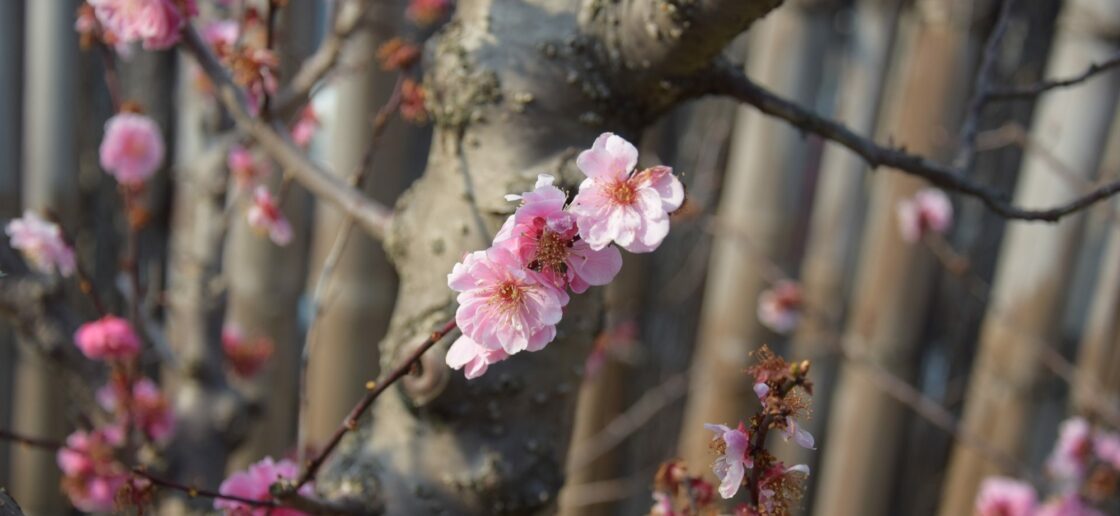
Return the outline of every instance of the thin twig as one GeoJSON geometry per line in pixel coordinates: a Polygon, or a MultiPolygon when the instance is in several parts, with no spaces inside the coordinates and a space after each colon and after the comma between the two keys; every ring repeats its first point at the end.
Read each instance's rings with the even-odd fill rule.
{"type": "Polygon", "coordinates": [[[183,29],[184,45],[196,58],[216,88],[216,94],[237,125],[251,137],[296,180],[318,197],[334,205],[350,216],[375,239],[383,241],[391,221],[392,214],[390,209],[347,184],[345,180],[323,169],[308,159],[278,128],[250,115],[247,109],[246,95],[232,80],[228,71],[218,60],[192,25],[183,29]]]}
{"type": "Polygon", "coordinates": [[[961,175],[958,169],[936,163],[925,157],[909,153],[902,149],[881,146],[872,140],[857,134],[843,124],[817,114],[809,109],[774,94],[747,78],[741,70],[727,63],[717,63],[699,82],[707,93],[730,96],[755,107],[764,113],[785,120],[796,127],[842,145],[859,155],[872,167],[888,167],[922,178],[937,186],[977,198],[995,212],[1009,219],[1055,222],[1063,217],[1079,211],[1120,192],[1120,181],[1109,182],[1064,204],[1044,209],[1028,209],[1017,206],[1008,200],[1006,193],[993,190],[961,175]]]}
{"type": "Polygon", "coordinates": [[[297,490],[308,482],[314,479],[323,463],[340,443],[342,439],[347,433],[356,429],[358,421],[378,397],[393,384],[409,373],[422,357],[424,353],[457,327],[456,321],[452,319],[430,335],[427,339],[418,346],[394,369],[380,381],[367,383],[367,392],[352,409],[332,435],[324,449],[314,458],[310,461],[306,469],[292,489],[297,490]]]}
{"type": "Polygon", "coordinates": [[[1120,65],[1120,51],[1104,61],[1092,64],[1084,71],[1074,76],[1061,79],[1050,79],[1023,86],[1003,89],[995,89],[989,92],[986,98],[987,101],[1031,100],[1040,95],[1054,89],[1073,86],[1085,81],[1100,73],[1110,70],[1120,65]]]}
{"type": "Polygon", "coordinates": [[[229,500],[255,507],[275,508],[281,506],[273,500],[259,500],[241,497],[240,496],[223,494],[216,491],[180,484],[171,480],[156,476],[148,472],[142,467],[136,467],[131,470],[134,475],[141,477],[149,481],[153,484],[161,487],[185,493],[191,497],[200,497],[223,500],[229,500]]]}
{"type": "Polygon", "coordinates": [[[990,84],[994,66],[998,57],[999,45],[1008,27],[1015,0],[1003,0],[996,23],[986,43],[981,64],[977,72],[972,96],[970,100],[966,116],[961,128],[961,143],[954,164],[961,171],[968,172],[975,162],[976,144],[980,116],[991,88],[990,84]]]}
{"type": "Polygon", "coordinates": [[[18,444],[43,449],[49,451],[56,451],[60,449],[66,448],[65,442],[49,439],[27,436],[5,429],[0,429],[0,440],[12,441],[18,444]]]}

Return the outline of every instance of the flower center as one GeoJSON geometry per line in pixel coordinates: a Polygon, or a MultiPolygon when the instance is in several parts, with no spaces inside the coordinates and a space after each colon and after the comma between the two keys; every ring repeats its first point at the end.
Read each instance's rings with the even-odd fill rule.
{"type": "Polygon", "coordinates": [[[138,159],[144,157],[146,153],[146,146],[142,139],[135,135],[130,134],[126,136],[124,144],[124,152],[129,158],[138,159]]]}
{"type": "Polygon", "coordinates": [[[636,196],[636,192],[634,187],[630,181],[619,181],[610,186],[608,192],[609,196],[617,203],[623,205],[629,205],[633,203],[636,196]]]}
{"type": "Polygon", "coordinates": [[[537,248],[535,258],[531,263],[530,267],[537,271],[548,270],[562,273],[566,273],[567,269],[566,261],[568,254],[570,241],[559,234],[545,228],[537,241],[537,248]]]}
{"type": "Polygon", "coordinates": [[[508,281],[502,284],[497,290],[495,294],[494,299],[501,308],[506,310],[511,309],[519,305],[522,295],[522,291],[516,283],[508,281]]]}

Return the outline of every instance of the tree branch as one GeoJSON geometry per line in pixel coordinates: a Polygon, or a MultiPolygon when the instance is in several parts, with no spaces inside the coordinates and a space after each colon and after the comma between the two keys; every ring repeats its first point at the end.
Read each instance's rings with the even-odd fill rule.
{"type": "Polygon", "coordinates": [[[990,82],[994,66],[998,57],[999,44],[1007,30],[1015,0],[1003,0],[996,23],[985,45],[982,61],[977,74],[967,113],[961,129],[961,143],[954,164],[965,173],[971,169],[975,161],[976,143],[980,116],[991,88],[990,82]]]}
{"type": "Polygon", "coordinates": [[[1085,81],[1096,75],[1120,66],[1120,51],[1104,61],[1091,64],[1086,70],[1079,74],[1068,78],[1043,80],[1036,83],[1024,86],[1002,89],[995,89],[988,92],[985,101],[1031,100],[1040,95],[1054,89],[1072,86],[1085,81]]]}
{"type": "Polygon", "coordinates": [[[1007,194],[977,183],[963,176],[959,169],[937,163],[925,157],[909,153],[903,149],[882,146],[870,139],[857,134],[843,124],[817,114],[809,109],[778,96],[750,80],[741,70],[726,62],[718,62],[696,79],[703,93],[729,96],[750,105],[771,116],[782,119],[802,130],[843,145],[860,156],[872,167],[888,167],[922,178],[939,187],[977,198],[995,212],[1009,219],[1055,222],[1063,217],[1079,211],[1120,192],[1120,181],[1109,182],[1064,204],[1044,209],[1030,209],[1017,206],[1008,200],[1007,194]]]}
{"type": "Polygon", "coordinates": [[[346,39],[360,27],[373,0],[351,0],[353,1],[337,3],[337,12],[331,31],[313,54],[306,59],[284,89],[276,94],[274,104],[274,112],[283,120],[285,114],[289,114],[295,111],[297,107],[306,103],[313,88],[338,62],[346,39]]]}
{"type": "Polygon", "coordinates": [[[193,26],[187,26],[183,32],[185,46],[194,56],[215,86],[217,96],[236,123],[289,173],[312,193],[334,205],[351,217],[367,232],[376,239],[383,240],[391,222],[391,210],[366,196],[343,179],[334,175],[311,162],[298,148],[282,135],[282,127],[271,125],[249,114],[245,94],[232,80],[229,73],[207,46],[193,26]]]}

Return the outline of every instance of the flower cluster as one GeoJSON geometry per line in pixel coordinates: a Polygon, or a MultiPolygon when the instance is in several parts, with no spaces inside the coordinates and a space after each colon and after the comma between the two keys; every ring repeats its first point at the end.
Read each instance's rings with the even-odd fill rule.
{"type": "Polygon", "coordinates": [[[1039,504],[1039,494],[1032,485],[1015,479],[1002,477],[988,477],[981,485],[975,503],[975,512],[982,516],[1096,516],[1106,514],[1097,507],[1116,506],[1120,501],[1120,434],[1095,427],[1083,418],[1075,417],[1062,422],[1057,441],[1046,463],[1047,470],[1054,483],[1053,495],[1045,504],[1039,504]]]}
{"type": "Polygon", "coordinates": [[[621,269],[621,254],[612,242],[635,253],[655,250],[669,231],[668,213],[678,208],[683,201],[683,187],[666,166],[636,171],[637,149],[623,138],[607,133],[598,138],[591,149],[583,151],[575,162],[587,177],[569,206],[566,193],[555,185],[553,176],[540,175],[533,191],[506,197],[521,204],[502,226],[489,249],[468,254],[448,275],[449,288],[459,293],[456,321],[463,334],[449,349],[446,363],[454,369],[464,369],[468,379],[482,375],[489,365],[523,351],[539,351],[553,340],[569,296],[567,290],[580,294],[592,286],[608,284],[621,269]]]}
{"type": "Polygon", "coordinates": [[[267,159],[256,156],[252,151],[239,145],[233,145],[230,150],[227,159],[227,166],[237,188],[243,190],[250,190],[261,181],[271,175],[272,171],[271,162],[267,159]]]}
{"type": "Polygon", "coordinates": [[[266,234],[276,245],[283,246],[289,244],[293,236],[292,229],[287,219],[281,210],[277,201],[265,186],[259,184],[253,192],[253,203],[247,212],[247,217],[250,227],[262,234],[266,234]]]}
{"type": "Polygon", "coordinates": [[[812,385],[807,376],[810,368],[808,361],[790,364],[764,347],[755,353],[759,362],[748,370],[755,380],[754,390],[763,407],[747,424],[740,422],[735,428],[720,424],[706,424],[706,428],[714,432],[712,447],[719,455],[713,465],[713,471],[720,480],[719,493],[725,500],[734,497],[745,484],[750,494],[750,503],[739,508],[737,514],[783,514],[802,494],[801,482],[809,473],[809,467],[803,464],[787,466],[765,449],[765,441],[769,432],[777,430],[786,438],[807,449],[814,449],[814,440],[811,434],[800,427],[796,419],[804,416],[808,410],[807,398],[812,392],[812,385]]]}
{"type": "Polygon", "coordinates": [[[420,49],[415,45],[400,38],[395,37],[378,46],[377,54],[377,58],[380,64],[381,70],[388,71],[408,70],[420,60],[421,54],[420,49]]]}
{"type": "Polygon", "coordinates": [[[120,45],[142,42],[145,49],[151,50],[167,49],[179,42],[181,29],[186,26],[190,17],[197,15],[197,6],[194,0],[87,0],[103,30],[103,37],[106,43],[116,43],[120,52],[120,45]]]}
{"type": "Polygon", "coordinates": [[[407,78],[402,81],[401,86],[401,98],[399,111],[402,118],[407,121],[419,125],[424,124],[428,119],[428,113],[425,105],[426,93],[423,85],[411,78],[407,78]]]}
{"type": "MultiPolygon", "coordinates": [[[[244,499],[266,501],[272,500],[270,489],[273,484],[285,481],[296,481],[300,470],[294,461],[286,459],[275,461],[270,457],[266,457],[260,461],[249,466],[248,470],[232,474],[221,483],[219,491],[222,495],[239,497],[244,499]]],[[[215,508],[229,514],[235,514],[245,516],[300,516],[306,513],[290,508],[254,507],[234,500],[218,499],[214,503],[215,508]]],[[[299,488],[299,493],[306,497],[312,496],[314,491],[313,484],[309,483],[299,488]]]]}
{"type": "Polygon", "coordinates": [[[451,0],[409,0],[408,6],[406,10],[406,14],[408,18],[418,25],[423,26],[429,25],[441,19],[449,12],[453,5],[451,0]]]}
{"type": "Polygon", "coordinates": [[[714,499],[714,491],[712,485],[700,477],[690,474],[682,461],[674,460],[662,464],[655,476],[653,497],[654,503],[650,510],[650,516],[681,516],[695,514],[694,510],[701,511],[711,506],[714,499]]]}
{"type": "Polygon", "coordinates": [[[948,197],[943,191],[931,187],[917,192],[912,198],[900,201],[897,206],[897,212],[900,232],[903,240],[909,243],[915,243],[928,233],[944,233],[952,223],[953,213],[952,205],[948,197]]]}
{"type": "Polygon", "coordinates": [[[76,271],[76,261],[74,251],[65,241],[58,225],[41,218],[33,212],[27,210],[22,217],[12,220],[6,225],[5,232],[10,238],[10,244],[12,248],[20,251],[30,267],[44,274],[52,274],[56,272],[65,278],[76,271]]]}
{"type": "Polygon", "coordinates": [[[274,345],[270,339],[264,336],[249,339],[238,326],[228,325],[222,328],[221,337],[222,348],[226,360],[235,374],[242,378],[249,378],[257,374],[274,352],[274,345]]]}
{"type": "Polygon", "coordinates": [[[162,134],[155,121],[143,115],[126,112],[122,112],[112,117],[106,122],[104,136],[99,148],[100,164],[105,171],[114,176],[120,184],[135,188],[147,181],[158,169],[163,161],[165,150],[162,134]]]}
{"type": "Polygon", "coordinates": [[[80,510],[88,512],[109,512],[114,510],[118,491],[124,486],[128,477],[126,471],[115,459],[115,449],[124,443],[124,432],[118,427],[110,426],[102,429],[91,431],[77,431],[68,436],[64,447],[57,452],[56,461],[63,474],[62,487],[73,505],[80,510]]]}
{"type": "Polygon", "coordinates": [[[134,425],[150,440],[165,442],[174,432],[175,419],[168,402],[156,383],[148,378],[141,378],[133,382],[130,389],[128,380],[121,378],[110,382],[97,391],[96,396],[99,405],[122,423],[128,422],[134,425]]]}
{"type": "Polygon", "coordinates": [[[85,356],[92,360],[126,360],[134,357],[140,352],[140,339],[126,320],[112,315],[108,315],[100,319],[81,325],[75,334],[75,343],[85,356]]]}

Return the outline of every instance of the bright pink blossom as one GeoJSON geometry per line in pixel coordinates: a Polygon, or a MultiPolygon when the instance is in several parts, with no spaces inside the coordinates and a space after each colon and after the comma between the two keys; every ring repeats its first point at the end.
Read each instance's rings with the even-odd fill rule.
{"type": "Polygon", "coordinates": [[[264,365],[274,352],[274,346],[272,340],[265,336],[250,339],[246,337],[240,328],[235,325],[226,325],[221,331],[221,341],[224,354],[227,361],[233,369],[234,373],[243,378],[249,378],[255,375],[264,365]]]}
{"type": "Polygon", "coordinates": [[[165,151],[163,137],[157,124],[151,119],[145,116],[133,113],[119,113],[106,122],[104,135],[99,150],[101,167],[115,177],[121,184],[129,186],[139,186],[152,176],[162,163],[165,151]]]}
{"type": "Polygon", "coordinates": [[[491,349],[480,345],[465,335],[461,335],[449,348],[446,357],[446,363],[454,370],[464,369],[466,379],[472,379],[482,376],[490,365],[505,360],[509,355],[502,349],[491,349]]]}
{"type": "Polygon", "coordinates": [[[112,32],[121,42],[128,43],[141,41],[145,49],[154,50],[170,48],[179,41],[180,31],[187,23],[189,17],[197,14],[196,0],[88,0],[93,7],[98,20],[106,30],[112,32]]]}
{"type": "Polygon", "coordinates": [[[988,477],[982,483],[975,502],[975,516],[1029,516],[1033,514],[1037,503],[1037,496],[1034,488],[1028,484],[1014,479],[1003,477],[988,477]]]}
{"type": "Polygon", "coordinates": [[[290,224],[278,206],[277,202],[266,187],[260,185],[254,190],[253,203],[247,213],[248,222],[251,227],[263,233],[268,234],[269,238],[276,244],[282,246],[289,244],[293,236],[290,224]]]}
{"type": "Polygon", "coordinates": [[[461,263],[457,263],[448,277],[449,288],[461,293],[457,296],[459,307],[456,313],[456,321],[463,334],[479,345],[491,350],[501,350],[510,355],[523,351],[539,351],[557,335],[555,326],[562,318],[562,308],[570,300],[565,292],[550,285],[537,274],[521,266],[520,260],[505,248],[496,246],[484,251],[478,251],[467,255],[461,263]]]}
{"type": "Polygon", "coordinates": [[[56,224],[47,221],[30,211],[25,211],[23,217],[12,220],[6,225],[5,232],[10,238],[11,247],[20,251],[30,267],[45,274],[57,272],[64,277],[72,275],[76,269],[75,253],[63,239],[61,230],[56,224]]]}
{"type": "Polygon", "coordinates": [[[669,213],[679,208],[684,200],[684,189],[669,167],[657,166],[632,174],[638,158],[638,150],[625,139],[610,133],[603,133],[594,143],[591,149],[581,152],[577,159],[577,165],[587,177],[581,184],[569,211],[575,216],[581,237],[595,250],[604,248],[612,241],[627,250],[636,253],[650,252],[657,248],[670,231],[669,213]]]}
{"type": "Polygon", "coordinates": [[[799,321],[802,304],[802,296],[800,286],[795,282],[783,280],[778,282],[771,288],[761,292],[758,299],[757,314],[759,321],[776,333],[785,334],[793,330],[799,321]]]}
{"type": "Polygon", "coordinates": [[[542,174],[538,178],[535,189],[522,195],[508,195],[507,200],[519,200],[523,203],[505,223],[496,236],[494,244],[505,246],[521,259],[521,264],[537,272],[551,284],[558,288],[570,287],[575,294],[584,292],[592,285],[604,285],[610,282],[621,269],[622,259],[620,252],[610,245],[596,251],[586,242],[578,238],[578,228],[573,215],[564,210],[567,195],[553,184],[554,177],[542,174]]]}
{"type": "Polygon", "coordinates": [[[901,235],[904,241],[911,243],[918,242],[927,232],[942,233],[948,230],[953,218],[953,207],[948,197],[943,191],[932,188],[928,188],[917,192],[913,198],[900,201],[897,207],[897,213],[901,235]]]}
{"type": "Polygon", "coordinates": [[[233,177],[238,188],[247,189],[270,175],[272,171],[271,162],[267,159],[255,157],[251,151],[239,145],[234,145],[230,150],[227,160],[227,165],[233,177]]]}
{"type": "Polygon", "coordinates": [[[294,143],[300,147],[306,147],[311,141],[320,125],[320,122],[313,107],[309,103],[301,112],[299,117],[296,121],[291,130],[291,137],[294,143]]]}
{"type": "MultiPolygon", "coordinates": [[[[272,500],[269,486],[281,480],[295,481],[299,474],[299,466],[294,462],[285,458],[276,462],[270,457],[266,457],[260,461],[249,466],[248,470],[232,474],[221,483],[219,490],[221,494],[254,500],[267,501],[272,500]]],[[[252,507],[240,502],[226,499],[218,499],[213,503],[216,509],[240,516],[300,516],[306,513],[290,508],[252,507]]],[[[299,493],[306,497],[313,497],[313,484],[309,483],[299,489],[299,493]]]]}
{"type": "Polygon", "coordinates": [[[736,430],[721,424],[705,424],[706,429],[712,431],[716,434],[713,441],[720,441],[715,447],[722,452],[713,464],[713,471],[721,482],[718,490],[721,496],[726,499],[732,498],[740,488],[747,469],[753,468],[753,461],[749,454],[750,438],[742,422],[736,430]]]}
{"type": "Polygon", "coordinates": [[[74,507],[86,512],[112,512],[116,507],[117,493],[127,480],[127,475],[122,466],[115,460],[114,449],[123,443],[123,432],[117,427],[107,427],[92,432],[76,431],[66,438],[66,446],[58,451],[56,459],[63,474],[62,487],[74,507]]]}
{"type": "Polygon", "coordinates": [[[121,385],[115,382],[105,385],[96,392],[97,402],[106,410],[123,418],[126,417],[149,438],[158,441],[164,441],[170,437],[174,430],[175,418],[168,401],[155,382],[148,378],[142,378],[133,383],[131,395],[127,409],[121,403],[123,396],[121,385]]]}
{"type": "Polygon", "coordinates": [[[1094,450],[1092,428],[1089,422],[1079,416],[1065,420],[1061,425],[1058,439],[1052,452],[1047,461],[1047,470],[1061,481],[1069,482],[1081,478],[1085,473],[1094,450]]]}
{"type": "Polygon", "coordinates": [[[140,339],[126,320],[115,316],[109,315],[100,319],[81,325],[75,334],[75,342],[86,357],[93,360],[103,360],[110,359],[121,360],[131,358],[138,354],[140,350],[140,339]]]}

